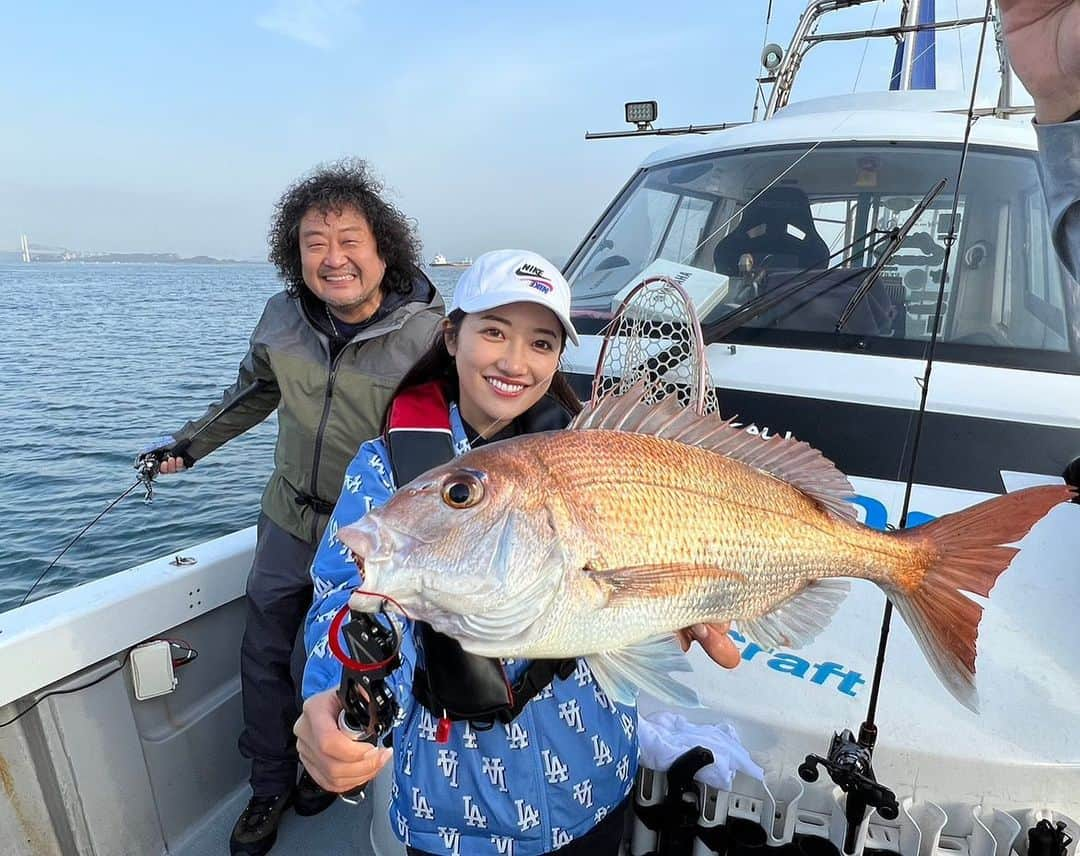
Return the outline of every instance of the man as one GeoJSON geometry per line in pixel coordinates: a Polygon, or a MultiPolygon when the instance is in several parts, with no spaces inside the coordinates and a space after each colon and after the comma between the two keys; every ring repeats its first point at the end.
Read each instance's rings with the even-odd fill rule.
{"type": "MultiPolygon", "coordinates": [[[[1010,60],[1018,77],[1033,97],[1035,109],[1035,126],[1041,156],[1044,186],[1055,249],[1074,278],[1080,278],[1080,0],[999,0],[1010,60]]],[[[1066,468],[1063,475],[1067,483],[1080,487],[1080,458],[1079,454],[1066,468]]]]}
{"type": "Polygon", "coordinates": [[[239,742],[241,753],[252,761],[250,801],[233,829],[230,845],[232,854],[265,854],[273,846],[282,813],[291,803],[300,815],[317,814],[336,798],[322,789],[303,770],[297,783],[297,758],[292,728],[300,712],[290,662],[298,632],[313,598],[309,566],[340,490],[345,469],[362,441],[377,436],[384,408],[402,375],[429,346],[444,311],[443,301],[418,266],[418,241],[404,216],[380,197],[380,188],[363,161],[345,161],[317,170],[288,189],[278,203],[270,232],[270,256],[286,286],[268,301],[234,385],[202,417],[186,424],[168,447],[161,473],[181,471],[278,410],[279,425],[274,470],[263,494],[257,544],[247,587],[247,617],[241,652],[244,729],[239,742]],[[203,427],[224,408],[230,408],[211,425],[203,427]]]}
{"type": "Polygon", "coordinates": [[[1080,0],[999,0],[1009,54],[1014,71],[1035,100],[1035,124],[1043,166],[1045,189],[1055,247],[1062,261],[1075,277],[1080,273],[1080,0]]]}

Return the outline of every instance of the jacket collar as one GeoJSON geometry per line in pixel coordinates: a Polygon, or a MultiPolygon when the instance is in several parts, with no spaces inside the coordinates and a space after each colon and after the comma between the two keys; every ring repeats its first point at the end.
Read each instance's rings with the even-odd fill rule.
{"type": "MultiPolygon", "coordinates": [[[[389,430],[416,429],[427,431],[449,430],[456,454],[462,454],[471,448],[456,400],[448,400],[443,382],[432,381],[407,390],[396,398],[392,406],[389,430]]],[[[565,428],[573,417],[561,403],[550,394],[546,395],[516,420],[520,435],[565,428]]]]}

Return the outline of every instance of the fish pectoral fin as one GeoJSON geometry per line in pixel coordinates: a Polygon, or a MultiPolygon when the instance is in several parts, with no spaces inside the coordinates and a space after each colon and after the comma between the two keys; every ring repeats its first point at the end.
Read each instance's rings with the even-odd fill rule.
{"type": "Polygon", "coordinates": [[[807,586],[768,613],[753,619],[739,619],[737,623],[742,631],[760,645],[772,647],[800,648],[810,643],[829,623],[850,589],[847,580],[830,578],[811,581],[807,586]]]}
{"type": "Polygon", "coordinates": [[[590,655],[585,658],[597,683],[609,698],[620,703],[630,705],[635,704],[639,689],[663,702],[683,707],[702,707],[696,692],[672,677],[670,673],[691,671],[692,667],[673,636],[665,635],[652,638],[631,646],[590,655]]]}
{"type": "Polygon", "coordinates": [[[738,583],[746,582],[744,575],[729,570],[686,563],[667,563],[652,565],[640,565],[601,571],[590,570],[588,566],[582,570],[600,587],[608,592],[608,604],[617,604],[621,598],[660,597],[677,597],[689,587],[711,582],[732,581],[738,583]]]}

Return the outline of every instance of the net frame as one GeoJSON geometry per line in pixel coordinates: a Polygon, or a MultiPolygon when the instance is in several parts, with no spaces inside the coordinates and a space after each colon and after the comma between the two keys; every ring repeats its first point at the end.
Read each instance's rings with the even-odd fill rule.
{"type": "Polygon", "coordinates": [[[626,295],[606,329],[594,373],[590,403],[590,409],[608,397],[622,395],[643,379],[645,383],[643,400],[654,403],[673,393],[678,393],[684,406],[691,407],[700,415],[719,412],[719,402],[709,373],[705,343],[696,309],[686,290],[674,279],[663,275],[646,278],[626,295]]]}

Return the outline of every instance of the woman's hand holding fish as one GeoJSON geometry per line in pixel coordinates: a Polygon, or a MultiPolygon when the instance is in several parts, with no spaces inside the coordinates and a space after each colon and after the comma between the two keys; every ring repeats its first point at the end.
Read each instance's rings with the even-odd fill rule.
{"type": "Polygon", "coordinates": [[[696,624],[680,631],[675,635],[684,651],[688,651],[693,641],[697,641],[702,648],[714,662],[725,668],[734,668],[740,663],[740,652],[728,634],[731,623],[696,624]]]}
{"type": "Polygon", "coordinates": [[[342,707],[335,690],[328,690],[311,697],[305,702],[302,714],[294,726],[299,756],[305,768],[320,786],[334,793],[345,793],[372,780],[392,757],[392,750],[379,748],[365,742],[352,741],[338,729],[338,716],[342,707]]]}

